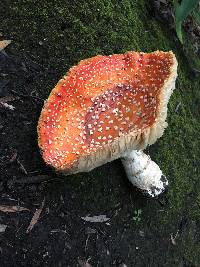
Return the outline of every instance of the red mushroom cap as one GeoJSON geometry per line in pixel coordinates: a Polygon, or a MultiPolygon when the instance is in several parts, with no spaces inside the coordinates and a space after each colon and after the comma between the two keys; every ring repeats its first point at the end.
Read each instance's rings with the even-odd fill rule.
{"type": "Polygon", "coordinates": [[[52,91],[42,110],[38,125],[39,146],[42,152],[42,155],[46,163],[52,166],[56,169],[68,173],[73,173],[81,171],[88,171],[104,163],[120,157],[127,151],[134,149],[143,149],[149,144],[154,143],[163,133],[164,129],[167,125],[165,121],[167,114],[167,103],[175,85],[175,81],[177,74],[177,62],[173,53],[156,51],[152,53],[128,52],[124,54],[105,56],[100,55],[87,59],[83,60],[76,66],[72,67],[64,78],[60,80],[56,86],[52,91]]]}

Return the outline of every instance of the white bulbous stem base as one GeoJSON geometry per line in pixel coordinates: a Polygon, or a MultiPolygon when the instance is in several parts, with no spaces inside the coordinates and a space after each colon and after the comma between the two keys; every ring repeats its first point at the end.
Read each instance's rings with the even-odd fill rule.
{"type": "Polygon", "coordinates": [[[158,165],[153,161],[152,161],[150,157],[140,150],[141,151],[134,150],[129,153],[126,153],[121,159],[126,172],[128,178],[132,184],[140,189],[150,196],[155,197],[162,193],[165,189],[165,188],[168,184],[168,180],[166,178],[163,174],[158,165]]]}

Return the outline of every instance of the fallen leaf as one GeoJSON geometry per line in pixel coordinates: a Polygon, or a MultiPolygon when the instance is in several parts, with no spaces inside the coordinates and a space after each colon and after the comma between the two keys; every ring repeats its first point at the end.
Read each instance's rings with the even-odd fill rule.
{"type": "Polygon", "coordinates": [[[19,98],[18,96],[10,96],[12,95],[8,96],[2,97],[0,99],[0,103],[5,103],[10,102],[16,100],[20,99],[19,98]]]}
{"type": "Polygon", "coordinates": [[[0,167],[1,166],[14,162],[17,158],[17,150],[13,149],[11,152],[8,150],[9,157],[4,158],[6,159],[1,159],[0,163],[0,167]]]}
{"type": "Polygon", "coordinates": [[[82,267],[93,267],[86,261],[85,261],[78,259],[79,266],[82,267]]]}
{"type": "Polygon", "coordinates": [[[97,223],[107,222],[107,221],[111,219],[109,218],[107,218],[106,215],[98,215],[100,216],[96,216],[88,217],[90,216],[82,217],[81,218],[82,220],[95,223],[99,222],[97,223]]]}
{"type": "Polygon", "coordinates": [[[175,110],[175,112],[179,112],[178,111],[181,105],[181,102],[179,102],[176,107],[175,110]]]}
{"type": "Polygon", "coordinates": [[[12,155],[10,159],[9,158],[9,163],[10,163],[14,162],[17,158],[17,152],[18,151],[14,150],[12,155]]]}
{"type": "Polygon", "coordinates": [[[1,224],[0,225],[0,233],[6,232],[5,231],[7,227],[7,225],[1,224]]]}
{"type": "Polygon", "coordinates": [[[58,229],[53,229],[52,228],[51,233],[64,233],[69,235],[66,230],[58,229]]]}
{"type": "Polygon", "coordinates": [[[11,42],[11,40],[3,40],[1,41],[0,42],[0,51],[1,51],[7,47],[11,42]]]}
{"type": "Polygon", "coordinates": [[[87,233],[85,234],[95,234],[96,233],[96,229],[93,229],[89,227],[87,227],[85,232],[87,233]]]}
{"type": "Polygon", "coordinates": [[[171,233],[170,238],[173,245],[176,245],[176,243],[175,239],[172,235],[171,233]]]}
{"type": "Polygon", "coordinates": [[[39,183],[43,181],[47,181],[51,179],[52,179],[52,177],[48,175],[36,175],[34,176],[26,176],[19,179],[15,181],[15,183],[26,184],[39,183]]]}
{"type": "Polygon", "coordinates": [[[127,265],[123,263],[122,263],[118,266],[121,267],[127,267],[127,265]]]}
{"type": "Polygon", "coordinates": [[[1,205],[0,207],[0,211],[5,212],[17,212],[24,211],[28,211],[30,210],[24,207],[18,206],[13,206],[1,205]]]}
{"type": "Polygon", "coordinates": [[[167,4],[166,0],[159,0],[159,2],[164,3],[162,4],[167,4]]]}
{"type": "Polygon", "coordinates": [[[173,245],[176,245],[176,240],[179,234],[179,229],[175,235],[174,237],[173,234],[170,234],[170,238],[173,245]]]}
{"type": "Polygon", "coordinates": [[[33,228],[37,222],[43,209],[45,203],[45,199],[44,199],[40,208],[38,209],[36,209],[36,210],[27,229],[26,232],[27,233],[29,233],[33,228]]]}
{"type": "Polygon", "coordinates": [[[14,106],[6,103],[1,102],[3,103],[0,102],[1,106],[2,106],[9,109],[13,111],[15,108],[14,106]]]}

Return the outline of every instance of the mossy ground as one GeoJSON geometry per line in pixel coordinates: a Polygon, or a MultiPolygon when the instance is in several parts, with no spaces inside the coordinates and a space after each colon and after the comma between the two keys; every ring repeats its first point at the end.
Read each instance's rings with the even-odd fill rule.
{"type": "MultiPolygon", "coordinates": [[[[102,238],[109,247],[110,256],[104,252],[95,254],[92,249],[82,253],[81,244],[72,244],[71,257],[86,256],[91,257],[91,263],[101,266],[115,266],[115,258],[120,258],[128,266],[200,266],[200,170],[200,78],[191,76],[187,61],[174,33],[168,31],[167,25],[160,25],[155,19],[149,8],[148,1],[134,0],[66,1],[62,0],[52,1],[42,1],[26,0],[14,1],[6,0],[1,5],[1,30],[4,36],[13,41],[7,50],[8,53],[24,57],[25,55],[43,66],[47,71],[33,80],[27,88],[29,92],[33,91],[40,97],[46,98],[56,83],[70,67],[82,59],[99,54],[122,53],[129,50],[145,51],[164,50],[173,50],[177,57],[179,65],[177,85],[169,104],[168,121],[169,125],[161,139],[154,145],[147,149],[153,159],[160,165],[170,182],[168,191],[161,200],[165,202],[161,207],[158,201],[147,199],[132,189],[126,181],[125,175],[119,161],[101,167],[87,174],[80,174],[68,177],[61,185],[56,183],[50,184],[47,189],[49,195],[56,201],[61,193],[65,195],[65,188],[75,193],[75,201],[71,201],[70,208],[79,215],[108,213],[113,215],[110,228],[104,231],[108,234],[102,238]],[[134,210],[142,209],[140,221],[136,223],[134,219],[134,210]],[[176,242],[173,246],[171,239],[177,232],[176,242]],[[53,71],[50,75],[49,70],[53,71]]],[[[36,124],[42,105],[36,108],[32,132],[35,140],[33,147],[27,149],[26,154],[37,150],[36,141],[36,124]]],[[[20,90],[20,83],[16,78],[16,88],[20,90]]],[[[77,266],[70,263],[74,261],[69,256],[69,266],[77,266]]],[[[74,242],[78,242],[78,236],[73,236],[74,242]]],[[[31,159],[27,159],[27,165],[31,165],[31,159]]],[[[69,219],[73,226],[73,214],[69,219]]],[[[21,133],[18,128],[16,135],[21,133]]],[[[49,257],[49,264],[56,264],[51,262],[49,257]]],[[[26,137],[27,143],[30,137],[26,137]]],[[[70,214],[70,210],[66,211],[70,214]]]]}

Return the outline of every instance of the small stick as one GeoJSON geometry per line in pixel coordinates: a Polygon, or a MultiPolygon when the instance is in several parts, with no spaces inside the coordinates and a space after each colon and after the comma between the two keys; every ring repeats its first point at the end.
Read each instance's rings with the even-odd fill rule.
{"type": "Polygon", "coordinates": [[[15,206],[1,205],[0,206],[0,211],[3,212],[13,212],[11,213],[17,212],[24,211],[28,211],[30,210],[24,207],[19,206],[15,206]]]}
{"type": "Polygon", "coordinates": [[[18,165],[19,164],[22,171],[27,175],[28,173],[23,165],[19,160],[18,158],[17,161],[18,165]]]}
{"type": "Polygon", "coordinates": [[[0,101],[0,106],[1,106],[13,111],[14,109],[15,111],[15,107],[12,105],[5,103],[1,103],[0,101]]]}
{"type": "Polygon", "coordinates": [[[36,210],[27,229],[26,232],[27,233],[29,233],[33,228],[38,221],[42,211],[44,207],[45,202],[45,198],[44,198],[41,205],[39,209],[36,209],[36,210]]]}
{"type": "Polygon", "coordinates": [[[38,175],[36,176],[27,176],[22,178],[15,181],[14,181],[15,183],[24,184],[30,184],[39,183],[45,181],[51,180],[54,178],[47,175],[38,175]]]}

